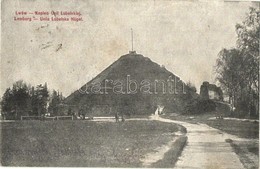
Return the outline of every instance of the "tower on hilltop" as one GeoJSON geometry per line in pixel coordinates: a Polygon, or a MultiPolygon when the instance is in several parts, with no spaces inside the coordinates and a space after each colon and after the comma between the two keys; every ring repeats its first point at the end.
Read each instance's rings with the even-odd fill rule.
{"type": "Polygon", "coordinates": [[[133,40],[134,40],[133,33],[133,29],[131,27],[131,40],[132,50],[128,52],[130,53],[128,54],[136,54],[136,51],[134,51],[134,47],[133,40]]]}

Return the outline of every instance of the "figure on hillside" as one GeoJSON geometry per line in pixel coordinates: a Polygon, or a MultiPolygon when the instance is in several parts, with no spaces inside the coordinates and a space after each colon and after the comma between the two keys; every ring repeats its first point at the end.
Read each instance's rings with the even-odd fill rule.
{"type": "Polygon", "coordinates": [[[72,110],[70,107],[68,110],[68,114],[67,112],[68,116],[72,116],[73,115],[72,110]]]}
{"type": "Polygon", "coordinates": [[[117,111],[115,115],[116,122],[120,121],[119,120],[119,116],[117,111]]]}
{"type": "Polygon", "coordinates": [[[85,118],[85,113],[83,109],[81,109],[83,108],[79,109],[78,116],[82,119],[84,120],[85,118]]]}
{"type": "Polygon", "coordinates": [[[125,122],[125,119],[123,113],[122,116],[122,122],[125,122]]]}

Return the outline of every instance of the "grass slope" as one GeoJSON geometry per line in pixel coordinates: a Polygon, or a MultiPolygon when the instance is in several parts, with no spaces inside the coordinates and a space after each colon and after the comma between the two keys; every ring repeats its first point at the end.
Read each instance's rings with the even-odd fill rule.
{"type": "Polygon", "coordinates": [[[163,159],[156,162],[157,163],[152,164],[151,168],[172,168],[176,165],[175,164],[180,156],[186,144],[187,140],[187,136],[183,136],[185,135],[178,137],[177,139],[174,143],[172,147],[168,152],[164,154],[164,158],[163,159]]]}

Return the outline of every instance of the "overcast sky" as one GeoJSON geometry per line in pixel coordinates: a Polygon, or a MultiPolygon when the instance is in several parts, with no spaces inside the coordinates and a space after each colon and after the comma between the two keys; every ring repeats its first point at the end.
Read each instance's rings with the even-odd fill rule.
{"type": "Polygon", "coordinates": [[[190,81],[195,84],[198,90],[203,81],[214,82],[213,68],[215,64],[218,52],[223,48],[230,48],[235,47],[236,41],[235,25],[242,22],[250,6],[255,5],[250,2],[225,2],[221,0],[210,1],[196,0],[176,1],[158,0],[138,0],[134,1],[126,0],[99,0],[95,1],[57,0],[2,0],[2,44],[1,67],[1,96],[7,87],[11,86],[16,81],[21,79],[33,85],[47,82],[50,89],[57,89],[67,96],[94,77],[121,56],[128,53],[131,48],[131,27],[134,31],[134,50],[155,62],[162,65],[185,81],[190,81]],[[82,15],[84,22],[20,22],[14,21],[15,11],[23,11],[31,12],[38,11],[79,11],[82,15]],[[61,43],[63,48],[56,51],[61,43]],[[45,43],[50,47],[44,48],[45,43]]]}

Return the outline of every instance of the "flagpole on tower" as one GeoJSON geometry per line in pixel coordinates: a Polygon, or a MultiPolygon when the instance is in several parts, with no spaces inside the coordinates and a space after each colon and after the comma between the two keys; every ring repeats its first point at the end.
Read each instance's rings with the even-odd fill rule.
{"type": "Polygon", "coordinates": [[[133,48],[133,29],[131,27],[131,35],[132,47],[132,51],[134,51],[133,48]]]}
{"type": "Polygon", "coordinates": [[[128,52],[131,54],[136,54],[136,51],[134,51],[134,41],[133,43],[134,39],[133,30],[131,27],[131,40],[132,50],[128,52]]]}

